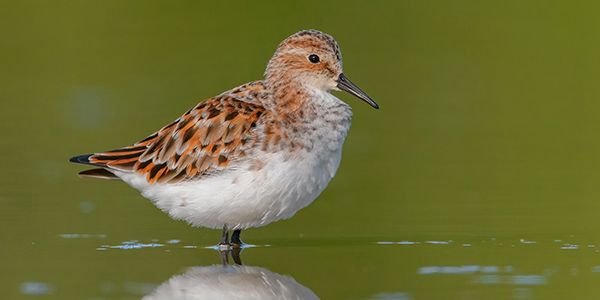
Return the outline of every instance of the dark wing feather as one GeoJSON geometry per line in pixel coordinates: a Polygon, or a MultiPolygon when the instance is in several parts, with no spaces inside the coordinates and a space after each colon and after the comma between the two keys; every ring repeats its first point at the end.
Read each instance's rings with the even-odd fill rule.
{"type": "Polygon", "coordinates": [[[256,139],[256,134],[253,130],[264,111],[263,107],[256,102],[252,103],[238,100],[233,97],[225,95],[210,99],[199,104],[174,122],[164,127],[140,142],[130,146],[105,152],[74,157],[70,161],[104,167],[110,170],[126,171],[133,171],[145,175],[148,182],[175,182],[194,178],[221,170],[237,159],[245,156],[245,150],[249,146],[248,139],[256,139]]]}
{"type": "Polygon", "coordinates": [[[91,169],[82,171],[77,174],[81,176],[82,177],[94,178],[107,179],[119,179],[118,177],[111,172],[106,169],[102,168],[97,168],[95,169],[91,169]]]}

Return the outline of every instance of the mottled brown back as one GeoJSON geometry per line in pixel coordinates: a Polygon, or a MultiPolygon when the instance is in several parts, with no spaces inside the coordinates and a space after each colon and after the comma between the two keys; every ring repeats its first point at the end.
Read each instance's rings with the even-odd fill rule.
{"type": "Polygon", "coordinates": [[[254,129],[265,110],[257,99],[260,93],[264,92],[264,87],[259,81],[238,88],[232,91],[210,99],[197,105],[175,121],[143,140],[133,145],[106,152],[96,153],[89,157],[89,163],[95,165],[121,171],[134,171],[144,175],[149,183],[162,182],[176,182],[195,178],[224,169],[234,161],[245,157],[250,142],[256,134],[254,129]]]}

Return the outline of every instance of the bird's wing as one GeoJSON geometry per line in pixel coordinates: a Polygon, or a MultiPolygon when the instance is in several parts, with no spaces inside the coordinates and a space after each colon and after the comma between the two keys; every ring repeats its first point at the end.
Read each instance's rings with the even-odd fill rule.
{"type": "Polygon", "coordinates": [[[257,135],[254,129],[265,110],[259,101],[248,101],[230,93],[226,93],[199,104],[172,123],[166,126],[136,144],[110,151],[74,157],[70,161],[89,164],[106,168],[110,171],[136,172],[143,175],[149,183],[175,182],[197,178],[201,176],[210,174],[224,169],[245,156],[245,151],[256,142],[257,135]]]}

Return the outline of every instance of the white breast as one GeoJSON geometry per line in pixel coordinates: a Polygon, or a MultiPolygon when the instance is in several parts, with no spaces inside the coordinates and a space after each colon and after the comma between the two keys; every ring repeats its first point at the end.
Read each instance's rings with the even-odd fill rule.
{"type": "Polygon", "coordinates": [[[311,203],[325,188],[335,174],[340,162],[343,142],[350,125],[351,112],[348,106],[330,94],[326,93],[322,109],[323,115],[317,117],[310,122],[313,129],[303,131],[301,137],[306,147],[291,153],[287,151],[268,152],[256,151],[253,157],[265,163],[257,170],[250,161],[231,170],[212,176],[204,177],[199,180],[174,184],[158,184],[150,185],[138,175],[129,173],[117,174],[126,182],[140,190],[143,196],[152,200],[154,204],[174,218],[184,220],[195,226],[214,228],[221,228],[224,224],[233,229],[263,226],[272,222],[293,216],[297,211],[311,203]]]}

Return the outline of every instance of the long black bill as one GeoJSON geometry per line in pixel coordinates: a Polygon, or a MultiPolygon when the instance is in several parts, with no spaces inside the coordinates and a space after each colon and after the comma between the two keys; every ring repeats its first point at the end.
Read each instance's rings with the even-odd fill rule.
{"type": "Polygon", "coordinates": [[[345,91],[351,94],[364,101],[374,108],[379,109],[378,104],[363,91],[357,86],[353,83],[352,83],[343,73],[339,75],[337,82],[337,87],[341,90],[345,91]]]}

